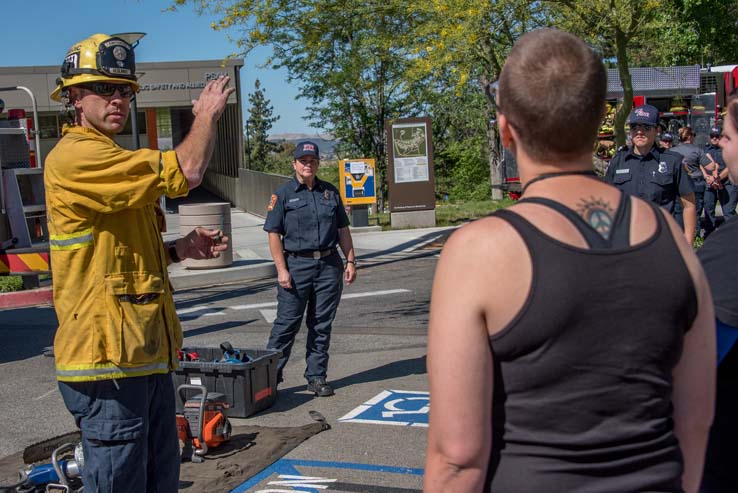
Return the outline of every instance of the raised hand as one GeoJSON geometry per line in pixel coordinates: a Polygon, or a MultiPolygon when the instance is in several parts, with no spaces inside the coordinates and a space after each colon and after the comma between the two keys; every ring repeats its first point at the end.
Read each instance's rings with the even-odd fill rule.
{"type": "Polygon", "coordinates": [[[193,106],[192,111],[194,115],[209,115],[216,119],[220,117],[225,108],[228,98],[236,89],[232,87],[227,87],[230,80],[229,76],[221,76],[208,82],[198,99],[192,101],[193,106]]]}

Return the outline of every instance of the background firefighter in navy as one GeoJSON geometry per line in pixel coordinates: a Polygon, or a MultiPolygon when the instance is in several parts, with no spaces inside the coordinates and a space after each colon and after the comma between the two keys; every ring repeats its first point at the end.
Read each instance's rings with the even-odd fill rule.
{"type": "Polygon", "coordinates": [[[326,381],[332,324],[341,296],[344,281],[350,284],[356,277],[355,255],[347,216],[336,187],[318,178],[319,150],[315,143],[306,141],[298,144],[294,153],[294,177],[272,194],[264,227],[268,233],[270,250],[278,273],[278,310],[268,343],[268,348],[281,350],[283,355],[278,364],[278,383],[283,380],[282,374],[289,357],[304,314],[307,308],[306,324],[308,328],[305,375],[308,390],[321,397],[333,395],[333,390],[326,381]],[[337,251],[338,244],[347,260],[345,266],[337,251]]]}
{"type": "Polygon", "coordinates": [[[618,152],[612,159],[608,167],[605,178],[606,182],[627,193],[658,205],[674,215],[676,200],[682,201],[682,218],[675,217],[683,228],[685,237],[690,245],[693,241],[697,219],[695,205],[694,185],[682,165],[682,156],[655,144],[659,119],[658,109],[650,105],[644,105],[633,109],[628,118],[633,145],[618,152]]]}

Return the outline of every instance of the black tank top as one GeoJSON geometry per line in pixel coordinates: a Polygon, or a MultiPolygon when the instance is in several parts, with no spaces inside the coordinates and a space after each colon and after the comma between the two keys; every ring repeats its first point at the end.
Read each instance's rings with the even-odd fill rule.
{"type": "MultiPolygon", "coordinates": [[[[681,492],[682,457],[672,428],[672,372],[681,355],[684,333],[691,327],[697,312],[697,299],[692,279],[662,214],[652,205],[658,223],[654,236],[634,246],[622,243],[623,231],[629,230],[630,200],[624,197],[609,244],[603,245],[590,232],[585,235],[591,246],[586,250],[552,239],[513,211],[501,210],[493,214],[512,225],[524,240],[533,261],[531,290],[520,312],[503,330],[489,339],[494,358],[493,440],[486,490],[498,493],[570,493],[681,492]]],[[[576,213],[555,202],[545,204],[560,210],[582,231],[591,228],[576,213]]]]}

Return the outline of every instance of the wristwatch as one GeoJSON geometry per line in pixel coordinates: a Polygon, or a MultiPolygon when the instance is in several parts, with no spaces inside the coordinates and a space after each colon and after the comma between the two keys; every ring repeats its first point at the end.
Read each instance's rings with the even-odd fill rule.
{"type": "Polygon", "coordinates": [[[353,263],[356,268],[356,260],[347,260],[346,263],[347,264],[351,263],[352,265],[353,263]]]}
{"type": "Polygon", "coordinates": [[[168,253],[170,258],[173,263],[178,263],[182,261],[182,260],[178,255],[176,249],[176,239],[175,241],[171,241],[167,243],[168,253]]]}

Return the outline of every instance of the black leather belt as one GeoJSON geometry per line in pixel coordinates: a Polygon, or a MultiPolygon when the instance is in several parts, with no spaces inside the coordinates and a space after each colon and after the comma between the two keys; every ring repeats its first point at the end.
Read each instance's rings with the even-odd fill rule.
{"type": "Polygon", "coordinates": [[[286,253],[291,256],[296,257],[302,257],[307,258],[320,259],[328,256],[336,252],[335,248],[324,250],[307,251],[299,252],[291,252],[287,251],[286,253]]]}

